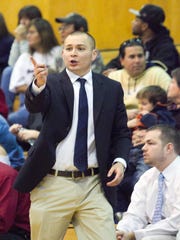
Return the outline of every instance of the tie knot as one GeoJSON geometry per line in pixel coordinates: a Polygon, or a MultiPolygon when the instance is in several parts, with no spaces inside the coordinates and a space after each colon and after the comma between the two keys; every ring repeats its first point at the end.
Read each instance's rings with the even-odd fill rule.
{"type": "Polygon", "coordinates": [[[159,175],[159,181],[163,181],[164,180],[164,176],[161,172],[159,175]]]}
{"type": "Polygon", "coordinates": [[[81,85],[84,85],[86,81],[87,80],[83,78],[80,78],[76,80],[79,81],[81,85]]]}

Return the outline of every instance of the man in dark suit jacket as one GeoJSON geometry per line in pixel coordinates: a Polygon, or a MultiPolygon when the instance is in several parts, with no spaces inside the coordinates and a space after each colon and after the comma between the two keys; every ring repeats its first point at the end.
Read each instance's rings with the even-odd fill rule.
{"type": "Polygon", "coordinates": [[[86,33],[78,32],[74,32],[67,37],[65,41],[62,55],[66,68],[62,73],[47,76],[47,71],[45,65],[37,64],[32,58],[35,68],[34,73],[35,79],[28,89],[26,96],[26,106],[30,112],[42,112],[43,116],[43,123],[39,137],[32,148],[30,149],[28,157],[15,182],[15,188],[23,192],[31,191],[31,208],[30,212],[31,226],[31,240],[51,239],[55,240],[63,239],[68,225],[72,221],[79,239],[108,240],[116,240],[113,218],[113,213],[111,205],[109,203],[113,204],[115,199],[115,186],[119,184],[123,177],[130,146],[129,131],[127,127],[127,118],[123,100],[123,92],[120,84],[101,75],[92,73],[91,68],[91,64],[97,55],[95,48],[95,41],[93,37],[86,33]],[[87,135],[88,157],[88,167],[83,172],[78,170],[73,161],[76,135],[78,120],[78,105],[80,83],[76,80],[83,77],[86,81],[85,84],[88,106],[88,131],[87,135]]]}

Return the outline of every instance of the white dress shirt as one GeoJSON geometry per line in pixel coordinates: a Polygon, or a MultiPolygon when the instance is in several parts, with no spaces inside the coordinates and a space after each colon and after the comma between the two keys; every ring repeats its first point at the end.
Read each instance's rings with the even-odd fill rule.
{"type": "MultiPolygon", "coordinates": [[[[74,91],[74,101],[73,114],[72,125],[70,130],[67,136],[57,145],[56,152],[56,161],[53,167],[53,169],[58,170],[63,170],[61,171],[67,170],[71,171],[73,170],[77,170],[77,169],[74,165],[73,161],[74,155],[74,150],[76,134],[77,129],[78,117],[79,93],[80,85],[79,81],[76,81],[76,80],[81,77],[77,75],[71,72],[67,69],[66,70],[66,71],[72,83],[74,91]]],[[[98,167],[98,163],[97,160],[95,142],[94,129],[93,106],[93,90],[92,71],[89,71],[87,74],[82,77],[80,78],[82,78],[86,79],[85,86],[88,102],[88,140],[87,138],[88,144],[88,168],[97,167],[98,167]]],[[[39,89],[33,82],[32,89],[35,94],[39,94],[44,88],[46,86],[41,86],[39,89]]],[[[121,162],[126,168],[126,164],[125,160],[120,158],[116,158],[114,161],[118,161],[121,162]]]]}
{"type": "Polygon", "coordinates": [[[163,205],[162,214],[163,212],[163,219],[156,223],[152,225],[152,219],[156,202],[158,189],[158,181],[159,171],[154,167],[150,169],[144,173],[136,184],[134,190],[132,194],[131,202],[128,208],[127,213],[125,213],[122,220],[118,222],[117,229],[119,230],[123,230],[128,232],[133,231],[135,234],[136,240],[139,240],[146,236],[155,235],[171,235],[176,236],[178,229],[180,229],[180,171],[180,158],[179,156],[162,172],[165,178],[164,200],[163,205]]]}

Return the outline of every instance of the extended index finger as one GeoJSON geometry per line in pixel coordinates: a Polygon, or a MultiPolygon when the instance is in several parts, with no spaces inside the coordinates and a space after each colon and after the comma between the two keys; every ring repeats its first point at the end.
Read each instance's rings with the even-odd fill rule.
{"type": "Polygon", "coordinates": [[[32,63],[34,66],[35,68],[37,65],[37,64],[34,58],[31,56],[30,58],[32,63]]]}

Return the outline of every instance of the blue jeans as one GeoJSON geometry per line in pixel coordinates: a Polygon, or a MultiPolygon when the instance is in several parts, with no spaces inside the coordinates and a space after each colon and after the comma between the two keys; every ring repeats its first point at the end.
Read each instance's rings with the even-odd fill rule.
{"type": "MultiPolygon", "coordinates": [[[[16,94],[17,93],[14,93],[10,91],[9,90],[10,81],[12,72],[13,71],[13,67],[9,66],[5,68],[2,73],[1,80],[1,88],[3,91],[5,95],[6,101],[6,105],[7,103],[9,113],[13,111],[13,106],[16,94]]],[[[19,99],[21,107],[24,103],[24,93],[20,94],[19,95],[19,99]]]]}
{"type": "Polygon", "coordinates": [[[15,97],[16,94],[12,92],[9,91],[9,88],[10,80],[13,69],[11,66],[9,66],[5,68],[2,73],[1,80],[1,87],[5,95],[6,101],[8,108],[9,112],[13,111],[13,105],[15,97]]]}

